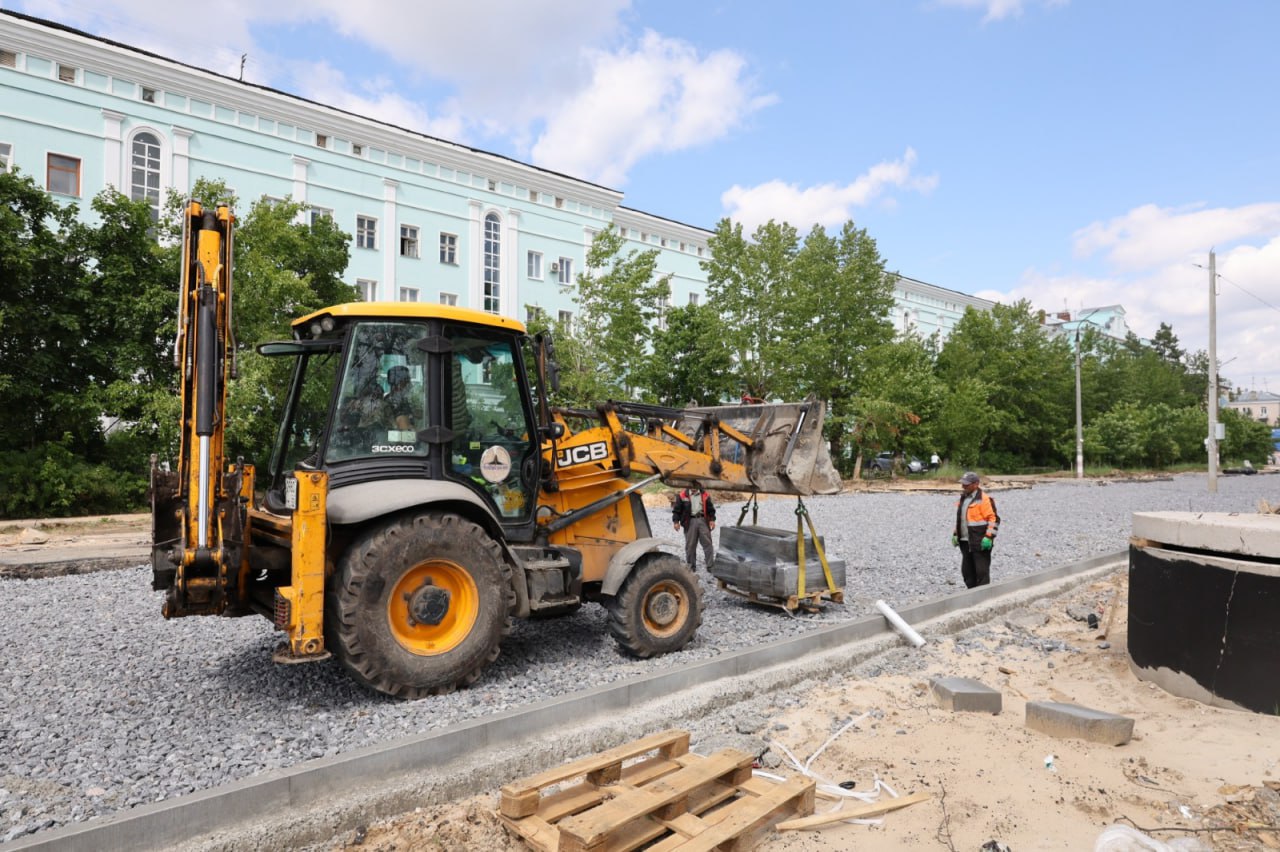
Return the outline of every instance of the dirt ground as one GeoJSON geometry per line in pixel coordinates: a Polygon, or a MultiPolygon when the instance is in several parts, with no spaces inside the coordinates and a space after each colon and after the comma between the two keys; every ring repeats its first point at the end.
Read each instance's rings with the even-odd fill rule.
{"type": "MultiPolygon", "coordinates": [[[[766,833],[756,848],[765,852],[831,852],[849,850],[1091,850],[1111,825],[1125,825],[1169,846],[1105,845],[1099,849],[1185,849],[1242,850],[1280,849],[1280,718],[1211,707],[1169,694],[1131,674],[1125,648],[1126,574],[1119,573],[913,652],[924,656],[924,666],[905,674],[898,665],[876,677],[874,664],[774,701],[763,733],[780,756],[784,746],[802,762],[821,749],[810,770],[832,783],[853,781],[855,791],[872,790],[878,778],[900,795],[927,793],[930,799],[884,815],[873,824],[836,823],[819,829],[766,833]],[[1028,700],[1055,700],[1125,715],[1136,720],[1133,741],[1118,747],[1048,737],[1023,726],[1028,700]],[[933,676],[969,676],[1003,692],[1003,713],[953,713],[939,708],[927,683],[933,676]],[[1067,607],[1100,615],[1095,630],[1067,614],[1067,607]]],[[[522,850],[528,847],[496,819],[497,790],[465,800],[429,807],[334,838],[329,850],[522,850]]],[[[836,803],[819,797],[817,812],[831,810],[836,803]]],[[[785,764],[775,773],[793,774],[785,764]]]]}

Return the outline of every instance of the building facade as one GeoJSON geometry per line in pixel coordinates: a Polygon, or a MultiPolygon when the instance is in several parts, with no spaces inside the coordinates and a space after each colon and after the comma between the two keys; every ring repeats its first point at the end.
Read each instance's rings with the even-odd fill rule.
{"type": "Polygon", "coordinates": [[[1234,410],[1249,419],[1266,424],[1273,427],[1280,426],[1280,395],[1266,391],[1248,390],[1242,390],[1237,393],[1234,398],[1224,399],[1221,403],[1222,407],[1234,410]]]}
{"type": "Polygon", "coordinates": [[[293,199],[306,205],[305,217],[330,216],[354,238],[346,278],[366,299],[444,302],[525,319],[534,311],[546,311],[552,319],[571,319],[573,285],[594,235],[612,223],[632,248],[657,250],[659,275],[671,275],[674,305],[698,299],[706,282],[699,264],[711,232],[620,206],[623,193],[507,158],[420,134],[114,43],[46,21],[0,10],[0,166],[29,174],[57,197],[78,203],[84,216],[94,195],[109,186],[162,210],[170,191],[185,194],[199,177],[225,181],[245,206],[261,197],[293,199]]]}
{"type": "MultiPolygon", "coordinates": [[[[113,42],[45,20],[0,9],[0,168],[17,168],[90,217],[89,201],[108,186],[149,203],[158,216],[172,192],[185,195],[199,178],[223,181],[236,195],[242,208],[262,197],[302,202],[302,219],[329,215],[353,238],[345,278],[367,300],[438,301],[528,320],[537,311],[551,319],[574,320],[574,284],[595,234],[612,224],[626,240],[625,249],[656,250],[658,275],[670,275],[672,307],[704,300],[710,231],[623,206],[621,192],[504,157],[407,130],[113,42]]],[[[899,333],[946,337],[968,307],[989,311],[993,302],[900,276],[889,319],[899,333]]]]}

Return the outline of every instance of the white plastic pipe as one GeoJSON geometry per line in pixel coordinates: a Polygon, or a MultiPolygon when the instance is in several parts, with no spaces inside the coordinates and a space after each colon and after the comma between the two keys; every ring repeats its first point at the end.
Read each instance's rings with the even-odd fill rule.
{"type": "Polygon", "coordinates": [[[882,600],[876,600],[875,606],[895,628],[907,638],[915,648],[923,646],[926,642],[905,620],[882,600]]]}

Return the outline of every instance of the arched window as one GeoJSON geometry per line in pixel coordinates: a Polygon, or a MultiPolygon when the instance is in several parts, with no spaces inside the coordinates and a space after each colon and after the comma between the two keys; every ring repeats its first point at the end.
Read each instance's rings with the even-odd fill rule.
{"type": "Polygon", "coordinates": [[[500,292],[501,270],[501,224],[499,216],[495,213],[488,213],[484,221],[484,286],[482,310],[497,314],[501,308],[500,292]]]}
{"type": "Polygon", "coordinates": [[[132,200],[145,200],[150,205],[153,221],[158,221],[160,209],[160,177],[161,150],[159,138],[149,132],[139,132],[132,138],[131,149],[130,195],[132,200]]]}

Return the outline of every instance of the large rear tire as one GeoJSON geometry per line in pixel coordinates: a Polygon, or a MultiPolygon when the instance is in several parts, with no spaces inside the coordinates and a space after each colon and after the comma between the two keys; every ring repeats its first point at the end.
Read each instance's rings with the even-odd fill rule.
{"type": "Polygon", "coordinates": [[[701,621],[701,594],[696,577],[678,557],[656,552],[647,556],[637,564],[614,597],[607,602],[610,632],[624,651],[636,657],[647,658],[680,650],[691,641],[701,621]]]}
{"type": "Polygon", "coordinates": [[[341,558],[327,608],[326,621],[331,649],[356,680],[382,693],[408,699],[446,693],[475,682],[484,668],[498,657],[501,639],[510,632],[515,601],[510,566],[503,560],[499,547],[481,527],[455,514],[424,513],[398,517],[358,538],[341,558]]]}

